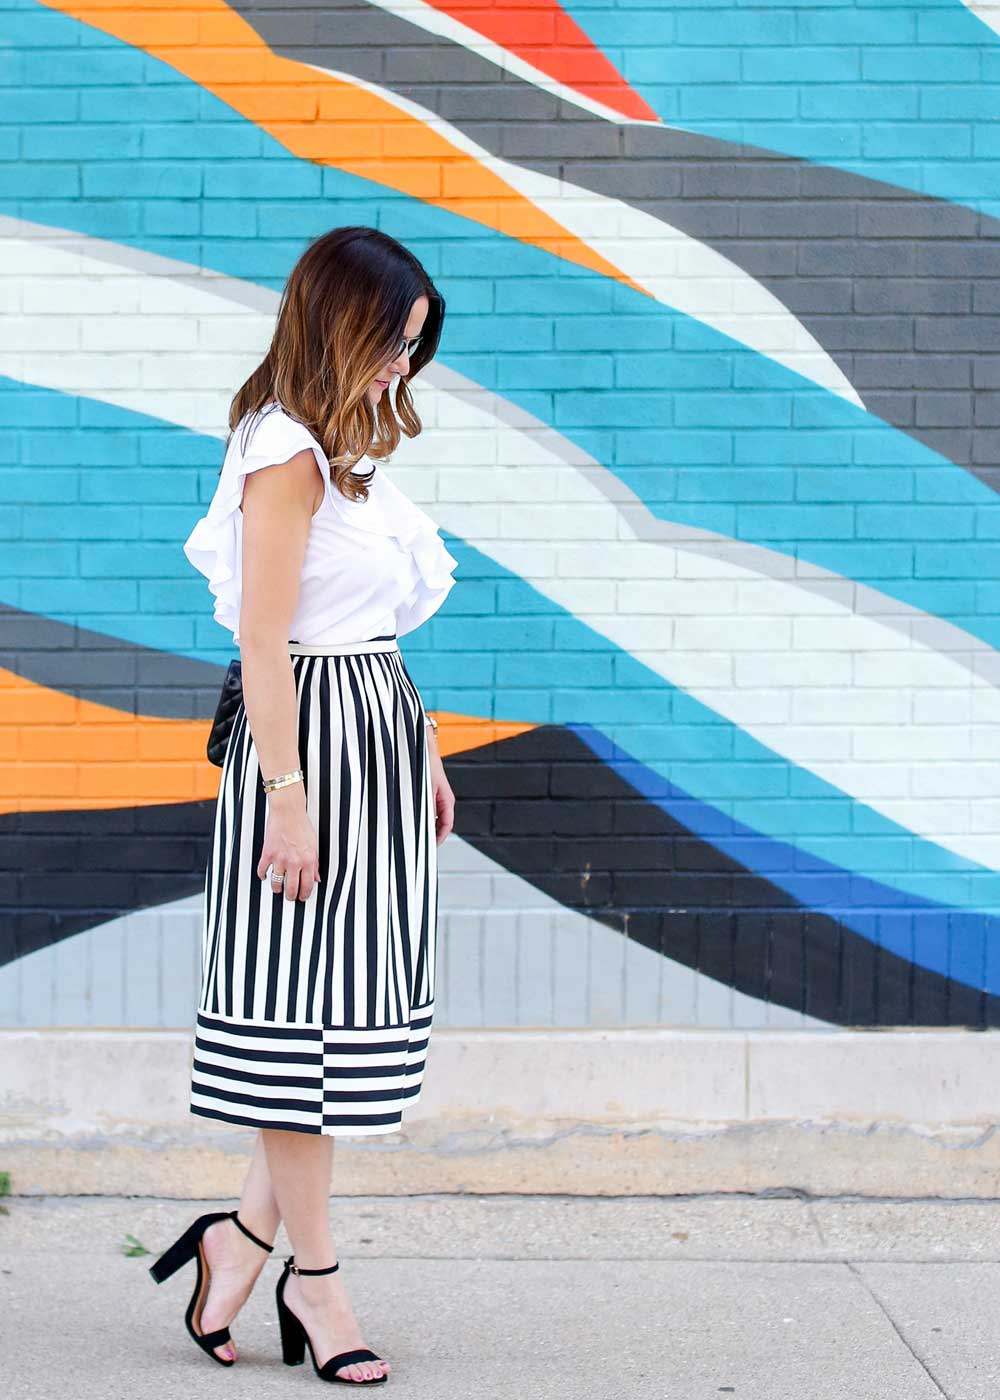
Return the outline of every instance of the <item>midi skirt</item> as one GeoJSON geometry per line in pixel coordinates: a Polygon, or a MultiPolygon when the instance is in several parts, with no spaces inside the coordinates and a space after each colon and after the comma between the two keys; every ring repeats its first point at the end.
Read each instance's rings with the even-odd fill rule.
{"type": "Polygon", "coordinates": [[[419,1101],[434,1010],[437,902],[435,818],[423,705],[393,635],[320,647],[289,642],[296,697],[298,744],[308,812],[318,835],[319,880],[306,900],[289,900],[256,874],[263,845],[268,800],[244,706],[237,710],[224,758],[205,880],[201,992],[196,1018],[190,1101],[191,1113],[236,1124],[336,1135],[371,1135],[399,1129],[405,1108],[419,1101]]]}

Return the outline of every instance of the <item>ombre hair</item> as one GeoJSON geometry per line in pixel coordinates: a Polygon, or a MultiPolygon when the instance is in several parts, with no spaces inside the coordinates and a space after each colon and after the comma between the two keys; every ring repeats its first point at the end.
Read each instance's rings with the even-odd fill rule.
{"type": "Polygon", "coordinates": [[[366,500],[370,476],[353,475],[353,467],[366,453],[374,459],[389,457],[404,434],[412,439],[423,429],[407,383],[434,357],[440,338],[446,304],[418,259],[390,235],[365,225],[334,228],[314,241],[296,262],[284,286],[271,343],[265,358],[233,397],[228,415],[231,434],[246,416],[250,427],[271,400],[309,429],[329,458],[333,481],[349,500],[366,500]],[[422,295],[428,297],[429,307],[417,349],[410,357],[409,375],[397,377],[394,407],[386,390],[373,405],[366,391],[381,370],[397,356],[413,304],[422,295]]]}

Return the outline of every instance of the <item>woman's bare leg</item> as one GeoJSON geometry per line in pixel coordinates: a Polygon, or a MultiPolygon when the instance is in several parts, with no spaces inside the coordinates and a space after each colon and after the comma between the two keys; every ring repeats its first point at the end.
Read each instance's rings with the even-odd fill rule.
{"type": "Polygon", "coordinates": [[[254,1149],[242,1191],[238,1211],[240,1219],[250,1229],[266,1242],[273,1243],[281,1217],[276,1198],[273,1191],[262,1132],[258,1131],[255,1140],[254,1149]]]}
{"type": "MultiPolygon", "coordinates": [[[[250,1293],[268,1257],[266,1253],[244,1235],[232,1221],[223,1220],[215,1223],[206,1230],[202,1241],[211,1277],[209,1291],[196,1329],[205,1333],[230,1325],[250,1293]]],[[[268,1243],[273,1242],[280,1220],[280,1214],[272,1188],[263,1141],[258,1131],[238,1208],[239,1219],[258,1237],[268,1243]]],[[[236,1351],[232,1341],[214,1349],[218,1355],[235,1359],[236,1351]]]]}
{"type": "MultiPolygon", "coordinates": [[[[329,1202],[333,1147],[332,1136],[278,1129],[261,1129],[272,1187],[291,1244],[296,1264],[304,1268],[326,1268],[338,1261],[330,1233],[329,1202]]],[[[283,1296],[310,1336],[319,1368],[334,1354],[366,1346],[346,1292],[341,1271],[333,1274],[315,1277],[290,1274],[283,1296]]],[[[339,1368],[337,1375],[356,1382],[389,1373],[389,1362],[362,1362],[339,1368]]]]}

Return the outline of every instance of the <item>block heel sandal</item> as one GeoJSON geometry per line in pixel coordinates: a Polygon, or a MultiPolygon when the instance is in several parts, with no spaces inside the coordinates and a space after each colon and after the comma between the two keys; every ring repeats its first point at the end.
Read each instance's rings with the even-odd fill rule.
{"type": "Polygon", "coordinates": [[[294,1264],[294,1255],[285,1260],[285,1267],[276,1288],[276,1298],[283,1360],[286,1365],[303,1365],[307,1344],[314,1369],[321,1379],[356,1386],[386,1383],[389,1374],[358,1381],[336,1375],[336,1371],[346,1366],[359,1363],[384,1360],[369,1349],[361,1348],[343,1352],[329,1358],[320,1369],[317,1363],[311,1340],[303,1324],[284,1301],[284,1288],[291,1273],[302,1275],[330,1275],[339,1269],[339,1262],[330,1267],[317,1269],[300,1268],[294,1264]]]}
{"type": "Polygon", "coordinates": [[[195,1330],[195,1314],[200,1312],[210,1275],[203,1252],[202,1237],[209,1226],[220,1220],[232,1219],[243,1234],[268,1253],[272,1253],[273,1245],[268,1245],[249,1230],[239,1218],[236,1209],[228,1212],[213,1212],[200,1216],[188,1228],[148,1269],[157,1284],[162,1283],[193,1258],[197,1263],[197,1279],[185,1315],[187,1331],[199,1347],[214,1360],[223,1366],[233,1366],[234,1361],[218,1355],[214,1349],[232,1339],[227,1326],[205,1335],[195,1330]]]}

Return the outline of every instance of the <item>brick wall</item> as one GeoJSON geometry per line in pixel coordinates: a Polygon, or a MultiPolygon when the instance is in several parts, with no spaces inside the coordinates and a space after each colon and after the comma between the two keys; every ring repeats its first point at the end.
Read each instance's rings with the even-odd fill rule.
{"type": "Polygon", "coordinates": [[[958,4],[540,4],[527,11],[386,5],[0,3],[0,773],[0,1024],[187,1024],[193,1015],[202,874],[218,772],[204,760],[204,739],[231,644],[180,547],[215,489],[230,395],[262,355],[286,274],[309,240],[339,223],[375,225],[412,247],[448,300],[439,357],[413,385],[426,431],[395,454],[393,477],[432,514],[461,566],[445,607],[402,646],[427,704],[438,712],[458,823],[441,853],[442,1017],[457,1024],[990,1025],[1000,1024],[1000,662],[998,98],[1000,43],[991,14],[958,4]]]}

